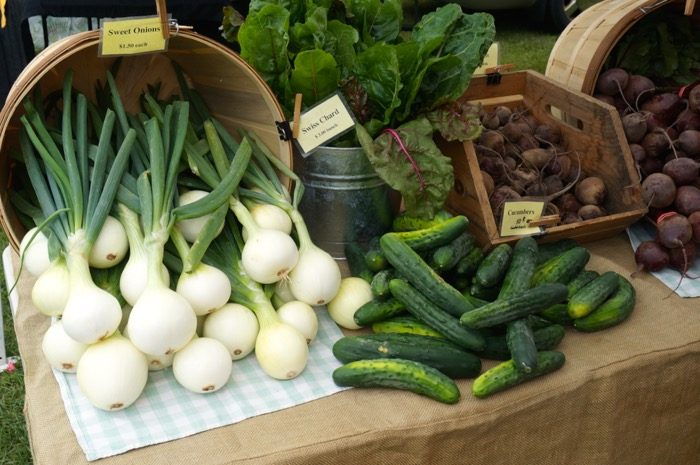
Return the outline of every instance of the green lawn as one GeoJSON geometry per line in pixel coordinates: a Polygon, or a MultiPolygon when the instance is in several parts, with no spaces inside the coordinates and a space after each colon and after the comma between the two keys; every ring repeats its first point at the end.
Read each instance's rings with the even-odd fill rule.
{"type": "MultiPolygon", "coordinates": [[[[23,414],[24,396],[22,364],[14,372],[0,374],[0,465],[23,465],[32,463],[23,414]]],[[[496,40],[501,43],[501,63],[511,63],[516,65],[517,69],[531,69],[544,73],[549,53],[557,38],[556,34],[538,31],[518,21],[516,17],[498,14],[496,18],[497,34],[496,40]]],[[[18,355],[17,343],[13,333],[12,319],[6,294],[4,279],[0,279],[1,283],[4,330],[7,351],[8,355],[18,355]]],[[[0,246],[3,250],[8,242],[5,236],[0,233],[0,246]]]]}

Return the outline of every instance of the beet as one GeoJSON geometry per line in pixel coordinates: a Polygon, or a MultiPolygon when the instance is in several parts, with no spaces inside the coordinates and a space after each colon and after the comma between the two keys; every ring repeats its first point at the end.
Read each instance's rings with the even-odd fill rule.
{"type": "Polygon", "coordinates": [[[678,212],[684,215],[689,215],[694,212],[700,211],[700,189],[691,185],[686,185],[678,188],[676,193],[674,205],[678,212]]]}
{"type": "Polygon", "coordinates": [[[501,105],[502,106],[497,106],[494,111],[497,116],[498,116],[500,123],[501,126],[505,125],[509,121],[512,114],[512,110],[509,107],[501,105]]]}
{"type": "Polygon", "coordinates": [[[517,145],[520,149],[520,150],[524,152],[531,149],[536,149],[540,147],[540,145],[533,135],[525,133],[521,135],[517,141],[517,145]]]}
{"type": "Polygon", "coordinates": [[[521,126],[518,123],[511,121],[502,126],[500,130],[504,138],[514,143],[519,139],[522,134],[521,126]]]}
{"type": "Polygon", "coordinates": [[[481,173],[482,178],[484,186],[488,196],[490,196],[493,192],[495,188],[495,185],[493,179],[490,174],[482,170],[481,173]]]}
{"type": "Polygon", "coordinates": [[[687,153],[692,157],[700,156],[700,130],[688,129],[679,134],[677,140],[677,146],[682,150],[687,153]]]}
{"type": "Polygon", "coordinates": [[[651,132],[647,133],[642,140],[640,145],[642,145],[648,157],[658,157],[663,156],[670,146],[669,138],[658,129],[651,132]]]}
{"type": "Polygon", "coordinates": [[[600,178],[593,176],[582,179],[576,185],[575,190],[575,194],[577,198],[582,204],[601,205],[606,196],[606,188],[604,182],[600,178]]]}
{"type": "Polygon", "coordinates": [[[501,124],[497,114],[494,112],[489,112],[484,114],[484,115],[481,119],[482,124],[486,129],[495,130],[499,128],[501,124]]]}
{"type": "Polygon", "coordinates": [[[662,216],[657,220],[658,240],[660,244],[669,249],[681,247],[692,239],[692,228],[687,217],[683,215],[670,213],[672,214],[662,216]]]}
{"type": "Polygon", "coordinates": [[[611,68],[601,73],[598,78],[596,84],[596,92],[604,95],[611,96],[617,95],[623,89],[627,87],[630,77],[629,73],[623,69],[619,68],[611,68]]]}
{"type": "Polygon", "coordinates": [[[614,106],[616,105],[616,101],[614,97],[607,95],[599,93],[596,93],[592,96],[599,100],[610,105],[614,106]]]}
{"type": "Polygon", "coordinates": [[[689,242],[680,247],[669,250],[669,265],[673,268],[679,270],[684,275],[687,273],[688,269],[692,266],[696,259],[697,255],[697,249],[694,242],[689,242]]]}
{"type": "Polygon", "coordinates": [[[638,144],[632,143],[633,144],[629,144],[629,147],[634,159],[638,163],[639,163],[646,158],[646,152],[642,146],[638,144]]]}
{"type": "Polygon", "coordinates": [[[635,252],[635,261],[639,271],[645,271],[654,272],[659,271],[669,266],[670,261],[670,257],[667,250],[665,248],[655,241],[645,241],[640,243],[635,252]]]}
{"type": "Polygon", "coordinates": [[[658,158],[647,157],[639,163],[640,169],[644,176],[648,176],[654,173],[661,172],[664,164],[664,161],[658,158]]]}
{"type": "Polygon", "coordinates": [[[700,243],[700,211],[692,212],[688,217],[689,222],[690,222],[693,233],[693,239],[696,243],[700,243]]]}
{"type": "Polygon", "coordinates": [[[700,164],[694,160],[686,157],[681,157],[677,158],[673,158],[664,164],[662,172],[671,177],[676,187],[691,184],[697,179],[700,169],[700,164]]]}
{"type": "Polygon", "coordinates": [[[567,212],[562,215],[561,220],[561,224],[568,224],[577,223],[581,221],[582,221],[582,219],[577,213],[573,212],[567,212]]]}
{"type": "Polygon", "coordinates": [[[500,158],[492,156],[479,156],[479,165],[481,170],[487,172],[493,179],[496,184],[503,182],[506,179],[504,165],[500,158]]]}
{"type": "Polygon", "coordinates": [[[503,206],[506,201],[515,200],[519,200],[521,197],[521,195],[510,187],[506,186],[499,186],[493,192],[489,199],[491,207],[495,217],[498,219],[502,216],[503,206]]]}
{"type": "Polygon", "coordinates": [[[606,214],[605,210],[597,205],[585,205],[579,209],[578,214],[583,220],[592,219],[600,217],[607,215],[606,214]]]}
{"type": "Polygon", "coordinates": [[[535,129],[534,135],[537,138],[544,141],[549,144],[560,144],[562,135],[561,129],[557,126],[544,123],[538,125],[535,129]]]}
{"type": "Polygon", "coordinates": [[[687,96],[689,106],[690,110],[696,112],[700,112],[700,86],[696,86],[691,89],[687,96]]]}
{"type": "Polygon", "coordinates": [[[667,126],[657,115],[650,113],[646,114],[647,131],[650,132],[660,130],[666,130],[667,126]]]}
{"type": "Polygon", "coordinates": [[[638,143],[643,139],[647,132],[647,126],[646,117],[641,112],[633,112],[635,113],[630,113],[622,117],[623,128],[626,138],[629,143],[638,143]]]}
{"type": "Polygon", "coordinates": [[[677,118],[674,126],[676,127],[678,131],[682,132],[689,129],[700,130],[700,114],[688,108],[682,111],[677,118]]]}
{"type": "Polygon", "coordinates": [[[541,148],[531,148],[523,151],[521,155],[522,159],[526,162],[527,166],[533,167],[538,169],[542,169],[554,156],[549,150],[541,148]]]}
{"type": "Polygon", "coordinates": [[[663,93],[655,94],[649,98],[642,104],[640,109],[645,112],[648,112],[656,115],[666,127],[674,122],[679,115],[685,108],[685,106],[680,96],[677,93],[665,92],[663,93]]]}
{"type": "Polygon", "coordinates": [[[685,152],[681,150],[676,149],[675,151],[669,151],[664,159],[664,165],[670,161],[680,158],[690,158],[688,154],[685,152]]]}
{"type": "Polygon", "coordinates": [[[564,184],[560,177],[556,175],[551,175],[544,178],[543,183],[545,187],[545,191],[546,195],[551,195],[555,194],[560,191],[564,188],[564,184]]]}
{"type": "Polygon", "coordinates": [[[647,98],[651,96],[656,87],[652,80],[642,75],[630,75],[627,85],[624,87],[623,94],[626,100],[633,108],[638,109],[637,105],[643,102],[647,98]]]}
{"type": "Polygon", "coordinates": [[[673,204],[676,196],[676,187],[671,177],[665,174],[656,172],[648,175],[642,182],[642,194],[644,202],[651,207],[656,208],[665,208],[673,204]]]}
{"type": "Polygon", "coordinates": [[[503,155],[505,151],[505,146],[504,148],[505,141],[503,136],[500,132],[493,130],[485,130],[480,136],[478,140],[478,144],[482,145],[487,148],[499,154],[503,155]]]}
{"type": "Polygon", "coordinates": [[[582,206],[574,194],[568,192],[559,197],[556,204],[560,211],[566,213],[568,212],[573,213],[577,213],[582,206]]]}

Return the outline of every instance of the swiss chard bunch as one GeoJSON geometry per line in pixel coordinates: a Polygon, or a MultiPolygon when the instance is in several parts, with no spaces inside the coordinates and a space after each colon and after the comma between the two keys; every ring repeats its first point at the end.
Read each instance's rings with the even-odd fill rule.
{"type": "Polygon", "coordinates": [[[402,34],[403,12],[400,0],[312,0],[304,2],[282,2],[278,0],[252,0],[248,15],[241,23],[229,14],[224,20],[225,37],[234,37],[240,46],[241,57],[251,64],[270,86],[290,116],[295,94],[301,94],[304,107],[311,106],[337,91],[343,94],[357,121],[357,141],[361,144],[380,177],[405,197],[407,210],[422,216],[431,216],[443,205],[453,180],[450,160],[442,154],[433,141],[433,132],[440,131],[447,140],[464,140],[477,137],[481,127],[476,113],[455,103],[468,87],[473,72],[481,63],[495,36],[494,18],[486,13],[464,14],[458,4],[447,4],[423,16],[408,34],[402,34]]]}

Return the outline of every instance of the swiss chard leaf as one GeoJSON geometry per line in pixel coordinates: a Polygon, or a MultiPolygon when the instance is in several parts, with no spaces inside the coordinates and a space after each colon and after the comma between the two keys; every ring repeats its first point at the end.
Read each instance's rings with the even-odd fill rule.
{"type": "Polygon", "coordinates": [[[380,41],[391,42],[397,38],[401,30],[403,19],[403,10],[400,0],[341,0],[346,9],[347,22],[356,28],[360,33],[362,43],[368,46],[380,41]]]}
{"type": "Polygon", "coordinates": [[[394,46],[382,43],[378,43],[358,54],[354,72],[358,81],[366,91],[368,98],[373,104],[371,110],[374,117],[385,125],[388,124],[394,111],[400,105],[399,92],[401,88],[401,79],[398,59],[394,46]]]}
{"type": "Polygon", "coordinates": [[[411,33],[411,40],[419,44],[423,57],[434,52],[441,54],[438,49],[442,46],[457,21],[462,15],[462,10],[457,4],[451,3],[424,15],[421,19],[414,27],[411,33]]]}
{"type": "Polygon", "coordinates": [[[359,34],[355,28],[336,20],[329,20],[327,27],[326,40],[324,46],[324,50],[334,56],[340,68],[342,78],[346,78],[355,65],[356,59],[355,45],[359,40],[359,34]]]}
{"type": "Polygon", "coordinates": [[[293,94],[302,93],[302,102],[306,102],[306,106],[310,106],[323,98],[336,91],[338,87],[339,73],[336,62],[332,55],[320,49],[302,51],[298,54],[294,61],[294,67],[291,74],[291,89],[293,94]]]}
{"type": "Polygon", "coordinates": [[[430,112],[425,115],[432,125],[434,130],[439,132],[445,140],[450,141],[456,140],[460,141],[473,140],[479,137],[483,128],[479,116],[480,106],[464,102],[457,102],[444,105],[430,112]]]}
{"type": "Polygon", "coordinates": [[[381,178],[394,189],[401,193],[407,213],[419,217],[432,218],[437,211],[443,207],[454,180],[454,175],[451,160],[443,155],[433,140],[433,129],[427,118],[421,117],[395,129],[401,143],[389,132],[385,132],[373,140],[367,131],[361,126],[357,126],[358,138],[370,161],[381,178]],[[401,144],[405,148],[413,162],[408,157],[401,149],[401,144]]]}
{"type": "Polygon", "coordinates": [[[306,22],[298,22],[293,24],[290,29],[290,41],[289,50],[293,53],[297,53],[304,50],[317,49],[322,49],[325,40],[327,25],[327,9],[323,7],[316,7],[307,11],[306,22]]]}

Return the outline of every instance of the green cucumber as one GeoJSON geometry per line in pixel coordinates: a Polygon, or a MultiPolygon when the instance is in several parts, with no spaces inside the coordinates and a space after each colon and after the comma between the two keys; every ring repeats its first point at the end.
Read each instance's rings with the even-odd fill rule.
{"type": "Polygon", "coordinates": [[[537,349],[534,338],[534,334],[528,323],[527,319],[522,318],[507,323],[506,341],[512,359],[517,369],[526,373],[530,372],[537,366],[537,349]]]}
{"type": "MultiPolygon", "coordinates": [[[[533,331],[533,337],[538,351],[554,350],[557,347],[565,335],[565,330],[563,326],[556,324],[539,329],[533,331]]],[[[505,335],[493,335],[485,337],[486,344],[485,349],[478,354],[484,358],[488,359],[505,361],[511,359],[511,354],[507,344],[505,335]]]]}
{"type": "Polygon", "coordinates": [[[469,253],[458,262],[454,269],[456,274],[469,277],[473,276],[484,258],[484,254],[480,247],[474,247],[469,253]]]}
{"type": "Polygon", "coordinates": [[[494,301],[476,309],[465,313],[460,318],[460,323],[471,328],[480,328],[493,326],[511,321],[540,311],[550,306],[565,300],[567,295],[567,289],[565,285],[557,283],[547,283],[527,290],[517,295],[504,299],[494,301]]]}
{"type": "Polygon", "coordinates": [[[385,333],[343,337],[334,343],[332,350],[337,359],[344,363],[360,360],[383,358],[397,358],[415,361],[433,367],[453,379],[464,378],[473,378],[481,372],[481,359],[475,355],[466,351],[446,340],[412,334],[385,333]]]}
{"type": "Polygon", "coordinates": [[[374,387],[391,388],[410,391],[448,404],[455,404],[460,399],[460,392],[454,381],[446,375],[433,368],[418,362],[400,359],[374,359],[372,360],[360,360],[348,363],[334,370],[332,376],[335,383],[339,386],[347,386],[367,388],[374,387]]]}
{"type": "Polygon", "coordinates": [[[607,271],[596,278],[586,285],[570,298],[568,302],[568,312],[571,317],[575,319],[584,317],[592,312],[597,308],[614,293],[615,293],[619,285],[619,275],[612,271],[607,271]]]}
{"type": "Polygon", "coordinates": [[[538,247],[537,243],[534,238],[528,236],[518,240],[513,248],[512,257],[499,291],[498,298],[506,298],[524,291],[530,288],[531,279],[535,269],[538,247]]]}
{"type": "Polygon", "coordinates": [[[453,217],[452,214],[444,210],[439,210],[432,219],[426,219],[410,215],[404,211],[395,217],[392,223],[392,230],[398,232],[407,231],[411,231],[428,228],[441,223],[453,217]]]}
{"type": "Polygon", "coordinates": [[[412,249],[394,233],[386,233],[381,238],[380,242],[382,250],[387,259],[400,275],[406,279],[414,286],[433,304],[456,317],[474,308],[473,303],[462,295],[459,291],[450,285],[441,277],[412,249]]]}
{"type": "Polygon", "coordinates": [[[473,282],[469,289],[468,296],[474,298],[487,302],[491,302],[497,299],[500,290],[500,286],[485,287],[475,282],[473,282]]]}
{"type": "Polygon", "coordinates": [[[513,249],[508,243],[503,243],[492,249],[484,258],[478,267],[474,277],[474,282],[485,288],[493,287],[499,285],[503,279],[508,268],[512,255],[513,249]]]}
{"type": "Polygon", "coordinates": [[[384,300],[390,297],[390,292],[388,286],[389,281],[395,277],[395,270],[392,268],[387,268],[376,273],[373,277],[370,283],[372,292],[375,298],[380,300],[384,300]]]}
{"type": "Polygon", "coordinates": [[[558,283],[567,284],[584,269],[590,258],[590,252],[583,247],[574,247],[560,254],[538,266],[535,271],[532,278],[531,285],[535,286],[546,283],[558,283]]]}
{"type": "Polygon", "coordinates": [[[417,252],[421,252],[433,249],[448,244],[466,231],[470,221],[464,215],[459,215],[427,228],[412,231],[396,232],[391,233],[398,237],[403,241],[411,248],[417,252]]]}
{"type": "Polygon", "coordinates": [[[439,247],[432,252],[430,263],[431,267],[441,274],[454,268],[460,260],[467,255],[474,246],[475,240],[474,236],[470,233],[465,231],[448,244],[439,247]]]}
{"type": "Polygon", "coordinates": [[[551,372],[556,371],[564,365],[565,361],[565,357],[563,353],[556,351],[542,351],[538,353],[536,367],[528,373],[523,372],[517,369],[512,359],[501,363],[486,371],[474,380],[472,387],[472,391],[473,395],[479,398],[483,398],[551,372]]]}
{"type": "Polygon", "coordinates": [[[375,298],[364,304],[357,309],[353,316],[355,323],[362,327],[367,326],[376,322],[385,320],[397,315],[405,312],[405,306],[400,302],[393,298],[389,298],[381,300],[375,298]]]}
{"type": "Polygon", "coordinates": [[[565,326],[569,326],[573,324],[573,319],[569,316],[568,311],[568,303],[559,303],[551,306],[541,311],[538,315],[553,323],[559,324],[565,326]]]}
{"type": "Polygon", "coordinates": [[[384,269],[388,268],[389,264],[380,247],[380,238],[377,236],[370,239],[367,250],[364,257],[366,266],[373,272],[375,273],[384,269]]]}
{"type": "Polygon", "coordinates": [[[530,326],[533,331],[539,329],[553,325],[552,322],[542,317],[537,314],[531,314],[526,317],[530,326]]]}
{"type": "Polygon", "coordinates": [[[400,279],[394,279],[389,283],[392,295],[406,306],[407,311],[419,320],[433,328],[452,342],[465,349],[478,352],[484,348],[485,343],[484,338],[481,334],[462,325],[458,319],[441,309],[408,282],[400,279]]]}
{"type": "Polygon", "coordinates": [[[344,250],[350,273],[352,276],[361,278],[368,282],[372,280],[374,273],[370,270],[365,261],[365,251],[359,243],[354,241],[346,243],[344,250]]]}
{"type": "Polygon", "coordinates": [[[445,339],[443,335],[434,329],[410,315],[403,315],[399,316],[396,316],[383,321],[379,321],[373,324],[372,325],[372,331],[376,333],[389,333],[412,334],[432,337],[436,338],[445,339]]]}
{"type": "Polygon", "coordinates": [[[636,296],[635,290],[631,283],[624,277],[618,275],[618,290],[595,310],[586,316],[581,318],[575,319],[573,323],[575,329],[586,332],[592,332],[608,328],[616,325],[628,318],[632,312],[635,304],[636,296]]]}
{"type": "Polygon", "coordinates": [[[586,270],[584,269],[575,277],[567,284],[568,292],[568,297],[570,298],[587,284],[589,283],[599,276],[598,272],[591,270],[586,270]]]}
{"type": "Polygon", "coordinates": [[[539,265],[557,256],[566,251],[578,246],[578,243],[572,239],[567,238],[552,242],[541,244],[538,246],[537,265],[539,265]]]}

